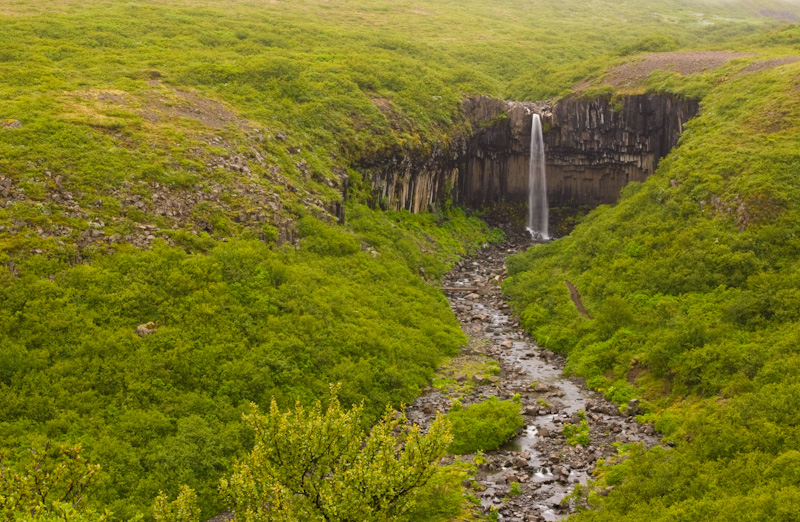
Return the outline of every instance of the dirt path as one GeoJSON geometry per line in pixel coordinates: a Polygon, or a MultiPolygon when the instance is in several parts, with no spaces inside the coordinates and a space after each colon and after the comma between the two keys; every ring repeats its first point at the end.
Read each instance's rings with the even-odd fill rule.
{"type": "MultiPolygon", "coordinates": [[[[429,390],[407,411],[411,420],[423,424],[429,422],[437,410],[447,411],[451,401],[457,397],[466,405],[484,400],[492,395],[506,400],[520,393],[525,423],[517,437],[498,450],[488,452],[470,492],[480,498],[484,510],[497,509],[500,520],[523,522],[557,520],[569,515],[570,507],[561,505],[561,500],[579,483],[586,483],[598,459],[612,457],[618,453],[614,443],[642,442],[649,446],[659,442],[651,426],[638,424],[633,417],[620,414],[619,409],[600,395],[587,389],[581,379],[565,377],[562,372],[564,357],[541,348],[521,329],[501,295],[499,283],[505,276],[504,263],[506,256],[527,247],[527,240],[508,231],[511,240],[508,244],[485,249],[473,258],[460,262],[444,283],[452,307],[470,341],[450,366],[457,365],[459,359],[472,361],[485,355],[497,360],[502,371],[490,380],[477,378],[467,391],[464,384],[443,390],[429,390]],[[588,445],[568,445],[562,432],[565,424],[580,424],[583,410],[590,428],[588,445]],[[509,495],[510,483],[518,482],[523,492],[516,496],[509,495]]],[[[463,456],[466,461],[475,456],[463,456]]]]}
{"type": "Polygon", "coordinates": [[[575,286],[569,281],[564,281],[569,289],[571,298],[577,309],[583,316],[592,320],[592,316],[588,312],[584,306],[581,299],[579,292],[575,286]]]}

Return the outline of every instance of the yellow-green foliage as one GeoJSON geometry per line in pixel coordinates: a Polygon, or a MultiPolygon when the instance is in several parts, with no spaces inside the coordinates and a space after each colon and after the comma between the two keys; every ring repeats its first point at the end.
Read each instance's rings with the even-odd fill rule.
{"type": "MultiPolygon", "coordinates": [[[[403,520],[410,522],[458,522],[472,520],[474,516],[476,504],[472,501],[468,501],[464,485],[468,478],[474,476],[475,470],[474,466],[464,462],[457,461],[452,464],[445,466],[440,466],[427,484],[416,491],[410,509],[403,515],[403,520]]],[[[477,505],[481,505],[478,500],[477,505]]]]}
{"type": "Polygon", "coordinates": [[[301,222],[299,247],[274,248],[257,241],[218,242],[207,254],[191,254],[162,244],[147,252],[131,249],[57,272],[52,281],[20,269],[14,276],[7,265],[0,267],[0,435],[3,447],[17,451],[43,439],[83,443],[86,457],[102,466],[93,500],[123,518],[147,509],[161,489],[173,497],[184,482],[197,491],[204,516],[214,516],[221,508],[215,485],[236,456],[252,443],[239,418],[249,402],[267,403],[274,395],[280,404],[309,403],[327,391],[328,382],[343,382],[339,397],[347,404],[365,403],[366,418],[376,420],[387,404],[411,403],[447,356],[456,354],[466,340],[441,293],[418,276],[421,266],[433,275],[443,273],[458,253],[483,243],[487,237],[485,225],[456,211],[441,228],[429,217],[388,214],[353,208],[352,226],[360,233],[308,219],[301,222]],[[137,326],[150,322],[157,326],[154,334],[141,338],[134,333],[137,326]]]}
{"type": "Polygon", "coordinates": [[[516,430],[524,424],[519,400],[507,401],[501,401],[494,396],[487,400],[466,407],[454,406],[446,416],[452,427],[453,441],[450,445],[449,451],[456,454],[466,454],[496,449],[515,435],[516,430]]]}
{"type": "Polygon", "coordinates": [[[279,522],[310,521],[397,521],[411,508],[413,496],[417,489],[426,485],[437,472],[437,466],[451,440],[448,423],[439,415],[423,434],[420,425],[410,425],[404,415],[389,408],[367,434],[362,431],[363,405],[346,410],[341,407],[334,391],[325,407],[319,402],[307,410],[299,404],[292,410],[281,412],[274,400],[268,414],[260,414],[255,406],[244,418],[255,434],[254,450],[236,465],[233,475],[222,480],[220,491],[240,522],[272,521],[279,522]]]}
{"type": "Polygon", "coordinates": [[[166,495],[162,491],[156,499],[153,510],[156,522],[199,522],[201,510],[197,506],[197,496],[193,489],[182,485],[175,501],[170,502],[166,495]]]}
{"type": "Polygon", "coordinates": [[[81,446],[52,448],[49,444],[39,450],[33,450],[21,461],[12,466],[0,453],[0,514],[4,520],[11,521],[40,522],[106,522],[110,517],[109,512],[96,512],[88,508],[87,492],[92,488],[97,479],[98,465],[90,464],[81,454],[81,446]]]}

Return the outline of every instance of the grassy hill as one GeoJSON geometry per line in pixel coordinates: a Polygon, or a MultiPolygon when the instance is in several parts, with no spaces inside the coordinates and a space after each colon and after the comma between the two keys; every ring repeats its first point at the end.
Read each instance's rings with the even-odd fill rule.
{"type": "MultiPolygon", "coordinates": [[[[600,472],[598,488],[616,487],[606,498],[591,492],[587,501],[598,509],[576,517],[580,520],[796,520],[800,490],[796,469],[800,448],[800,426],[797,419],[800,299],[797,289],[800,217],[800,63],[780,61],[756,67],[731,66],[690,79],[669,75],[651,77],[651,84],[668,80],[675,91],[705,85],[701,115],[689,123],[679,146],[645,183],[627,186],[619,203],[594,210],[570,236],[511,259],[507,290],[525,325],[543,346],[569,354],[567,371],[586,377],[589,384],[623,405],[631,398],[642,398],[642,419],[653,421],[676,447],[643,454],[636,449],[620,466],[600,472]],[[573,306],[565,280],[576,285],[593,319],[582,317],[573,306]]],[[[748,41],[767,55],[797,53],[800,31],[795,27],[748,41]]]]}
{"type": "Polygon", "coordinates": [[[129,242],[143,247],[159,236],[174,244],[192,244],[191,231],[206,232],[215,238],[242,236],[254,238],[291,237],[291,222],[302,213],[326,216],[340,198],[344,174],[365,153],[400,147],[423,147],[426,142],[445,139],[465,125],[459,116],[460,100],[471,92],[520,99],[546,99],[564,92],[585,76],[602,71],[617,57],[641,51],[725,47],[730,37],[751,34],[786,22],[759,14],[797,16],[795,7],[728,3],[688,4],[677,2],[626,3],[610,2],[447,2],[433,2],[214,2],[16,2],[3,5],[0,41],[0,120],[18,120],[23,127],[0,132],[0,187],[8,204],[0,213],[0,238],[5,256],[24,257],[38,250],[46,253],[50,271],[129,242]]]}
{"type": "MultiPolygon", "coordinates": [[[[197,488],[207,516],[219,510],[216,482],[249,443],[238,418],[244,403],[278,397],[283,404],[318,397],[332,380],[343,380],[342,400],[351,404],[365,398],[373,416],[385,404],[412,400],[440,362],[465,341],[442,295],[418,276],[437,281],[457,255],[498,236],[457,210],[439,216],[380,213],[359,206],[359,186],[352,193],[344,225],[332,225],[348,174],[355,180],[361,155],[400,148],[418,148],[466,130],[459,103],[469,93],[533,100],[564,94],[580,79],[599,79],[606,70],[640,52],[686,49],[729,49],[781,56],[796,51],[796,29],[770,32],[800,14],[798,7],[780,2],[744,2],[478,1],[150,1],[132,2],[21,0],[0,5],[0,439],[12,460],[43,439],[83,443],[88,457],[104,467],[97,504],[112,508],[121,519],[147,511],[159,488],[173,494],[182,482],[197,488]],[[154,334],[139,338],[135,328],[152,321],[154,334]]],[[[527,254],[537,265],[517,261],[515,282],[509,287],[531,328],[548,343],[528,309],[528,301],[547,295],[556,304],[552,325],[593,330],[571,317],[558,291],[536,287],[551,279],[545,267],[568,271],[593,306],[602,306],[607,290],[629,274],[620,272],[593,290],[577,264],[608,243],[591,243],[594,232],[645,222],[641,212],[650,212],[671,250],[642,240],[640,251],[669,252],[646,288],[681,296],[690,284],[667,266],[696,267],[677,245],[715,246],[697,299],[737,302],[728,332],[749,332],[775,287],[769,275],[790,265],[792,242],[771,219],[791,220],[795,65],[722,81],[760,56],[742,59],[717,73],[680,78],[672,74],[652,76],[646,88],[708,96],[703,118],[693,124],[679,155],[665,162],[658,176],[614,209],[601,209],[570,239],[527,254]],[[765,294],[732,294],[760,273],[765,294]],[[731,222],[741,202],[749,212],[744,230],[731,222]],[[701,216],[693,205],[698,193],[707,203],[701,216]]],[[[733,369],[714,380],[702,375],[677,381],[676,389],[710,396],[734,382],[747,344],[737,337],[733,369]]],[[[651,401],[653,414],[682,434],[684,408],[660,412],[680,397],[673,391],[651,401]]],[[[667,352],[644,376],[659,382],[684,369],[667,352]]],[[[556,348],[572,350],[571,368],[595,376],[596,366],[585,366],[575,334],[556,348]]],[[[613,290],[635,321],[642,315],[625,289],[613,290]]],[[[613,249],[596,260],[599,274],[616,255],[613,249]]],[[[786,319],[781,300],[765,325],[786,319]]],[[[623,351],[615,364],[632,364],[623,351]]],[[[631,385],[618,399],[638,393],[631,385]]]]}

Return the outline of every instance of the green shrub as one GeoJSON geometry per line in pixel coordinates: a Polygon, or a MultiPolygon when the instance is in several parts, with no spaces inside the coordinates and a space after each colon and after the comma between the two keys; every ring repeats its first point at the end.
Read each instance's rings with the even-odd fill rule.
{"type": "Polygon", "coordinates": [[[573,445],[581,444],[585,446],[589,444],[589,436],[590,428],[586,419],[585,412],[582,410],[578,412],[580,420],[579,424],[564,423],[562,434],[566,437],[566,441],[569,445],[573,445]]]}
{"type": "Polygon", "coordinates": [[[446,417],[450,422],[452,427],[453,441],[448,448],[450,452],[457,454],[466,454],[496,449],[515,435],[516,430],[524,424],[519,403],[514,401],[500,401],[495,396],[485,401],[454,411],[449,412],[446,417]]]}

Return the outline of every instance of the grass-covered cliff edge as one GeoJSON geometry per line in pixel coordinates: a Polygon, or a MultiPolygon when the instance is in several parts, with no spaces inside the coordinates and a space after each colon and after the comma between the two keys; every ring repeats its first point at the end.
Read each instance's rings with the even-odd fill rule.
{"type": "MultiPolygon", "coordinates": [[[[437,366],[465,341],[441,293],[422,279],[435,283],[455,257],[493,237],[483,225],[457,210],[437,216],[374,212],[357,204],[366,189],[357,170],[360,156],[409,147],[421,150],[468,128],[460,113],[462,98],[476,93],[531,101],[568,93],[572,85],[640,52],[721,48],[783,57],[797,46],[796,30],[778,30],[800,12],[785,3],[592,2],[450,1],[145,1],[141,2],[21,0],[0,5],[0,389],[0,442],[8,464],[45,441],[83,444],[85,457],[103,466],[94,505],[111,508],[119,519],[147,513],[159,489],[174,495],[180,483],[197,488],[205,516],[221,509],[215,485],[252,442],[239,418],[247,401],[313,402],[333,380],[343,382],[341,397],[348,405],[364,399],[373,418],[386,404],[412,400],[437,366]],[[334,222],[347,185],[351,196],[343,225],[334,222]],[[137,326],[153,322],[145,337],[135,334],[137,326]]],[[[796,66],[722,81],[720,75],[702,75],[683,83],[670,74],[655,75],[650,89],[708,97],[705,116],[691,127],[682,155],[668,161],[653,182],[665,192],[650,204],[668,215],[694,186],[725,231],[713,248],[730,250],[732,258],[704,253],[709,268],[696,277],[716,292],[742,291],[742,306],[726,315],[730,324],[732,363],[754,357],[757,371],[789,344],[770,344],[758,335],[780,335],[758,324],[762,310],[775,310],[765,321],[791,321],[778,301],[772,309],[756,299],[790,299],[789,291],[774,292],[786,271],[771,281],[769,267],[787,271],[790,242],[772,222],[792,214],[790,171],[773,160],[790,156],[793,110],[790,86],[796,66]],[[746,294],[752,275],[763,274],[762,293],[746,294]],[[742,204],[747,211],[745,227],[730,222],[742,204]],[[758,172],[758,183],[748,184],[739,166],[758,172]],[[746,111],[748,104],[771,104],[763,115],[746,111]],[[748,256],[749,243],[730,243],[740,237],[764,249],[748,256]],[[663,174],[685,160],[684,176],[663,174]],[[765,248],[771,229],[779,246],[765,248]],[[762,154],[745,156],[746,145],[762,154]]],[[[769,390],[757,380],[705,375],[682,381],[683,364],[666,353],[660,367],[642,357],[643,378],[673,383],[663,398],[647,395],[658,386],[644,386],[654,417],[683,391],[710,396],[723,391],[769,390]]],[[[577,251],[532,266],[548,281],[547,266],[570,272],[592,311],[614,302],[581,278],[582,270],[560,262],[593,256],[580,230],[572,240],[530,253],[552,256],[571,243],[577,251]]],[[[518,275],[510,289],[518,303],[552,295],[553,309],[540,300],[553,328],[572,325],[562,290],[535,290],[518,275]]],[[[639,220],[618,214],[650,192],[650,184],[618,208],[599,210],[581,230],[620,218],[615,226],[634,226],[639,220]]],[[[664,241],[700,242],[688,219],[662,220],[664,241]]],[[[660,415],[660,425],[697,436],[682,419],[694,410],[687,406],[660,415]]],[[[657,267],[680,281],[680,265],[695,273],[698,263],[678,254],[657,267]]],[[[674,323],[690,330],[696,313],[676,297],[674,323]]],[[[631,325],[641,318],[639,304],[621,289],[613,291],[630,311],[631,325]]],[[[570,366],[591,376],[609,357],[583,367],[577,347],[570,366]]],[[[578,333],[605,324],[600,313],[596,325],[577,328],[562,347],[571,350],[578,333]]],[[[601,335],[612,336],[620,314],[612,311],[601,335]]],[[[707,457],[677,452],[686,469],[707,457]]],[[[545,345],[550,342],[527,312],[524,319],[545,345]]],[[[736,71],[764,57],[751,55],[732,65],[736,71]]],[[[601,370],[612,381],[622,377],[623,367],[601,370]]],[[[701,332],[724,339],[714,322],[701,332]]],[[[711,398],[692,407],[721,408],[711,398]]],[[[619,491],[608,500],[639,498],[619,491]]],[[[753,410],[772,415],[779,404],[753,410]]],[[[709,305],[709,317],[729,309],[709,305]]],[[[614,364],[632,364],[623,352],[614,364]]],[[[652,273],[652,288],[665,292],[652,273]]],[[[776,370],[763,379],[782,379],[776,370]]]]}
{"type": "MultiPolygon", "coordinates": [[[[707,85],[700,116],[689,123],[679,145],[647,182],[628,186],[618,204],[593,210],[571,235],[548,245],[536,246],[508,261],[510,276],[504,286],[523,322],[542,346],[569,354],[567,371],[587,378],[587,382],[624,406],[632,397],[641,399],[641,419],[652,421],[675,447],[637,454],[621,465],[598,475],[599,491],[615,486],[607,496],[590,493],[589,502],[595,509],[578,516],[577,520],[797,520],[800,494],[800,426],[797,415],[800,398],[800,293],[798,289],[800,228],[800,65],[794,63],[767,70],[707,73],[697,80],[707,85]],[[578,313],[565,281],[575,284],[592,320],[578,313]]],[[[800,42],[800,33],[793,29],[763,40],[766,49],[771,41],[800,42]]]]}

